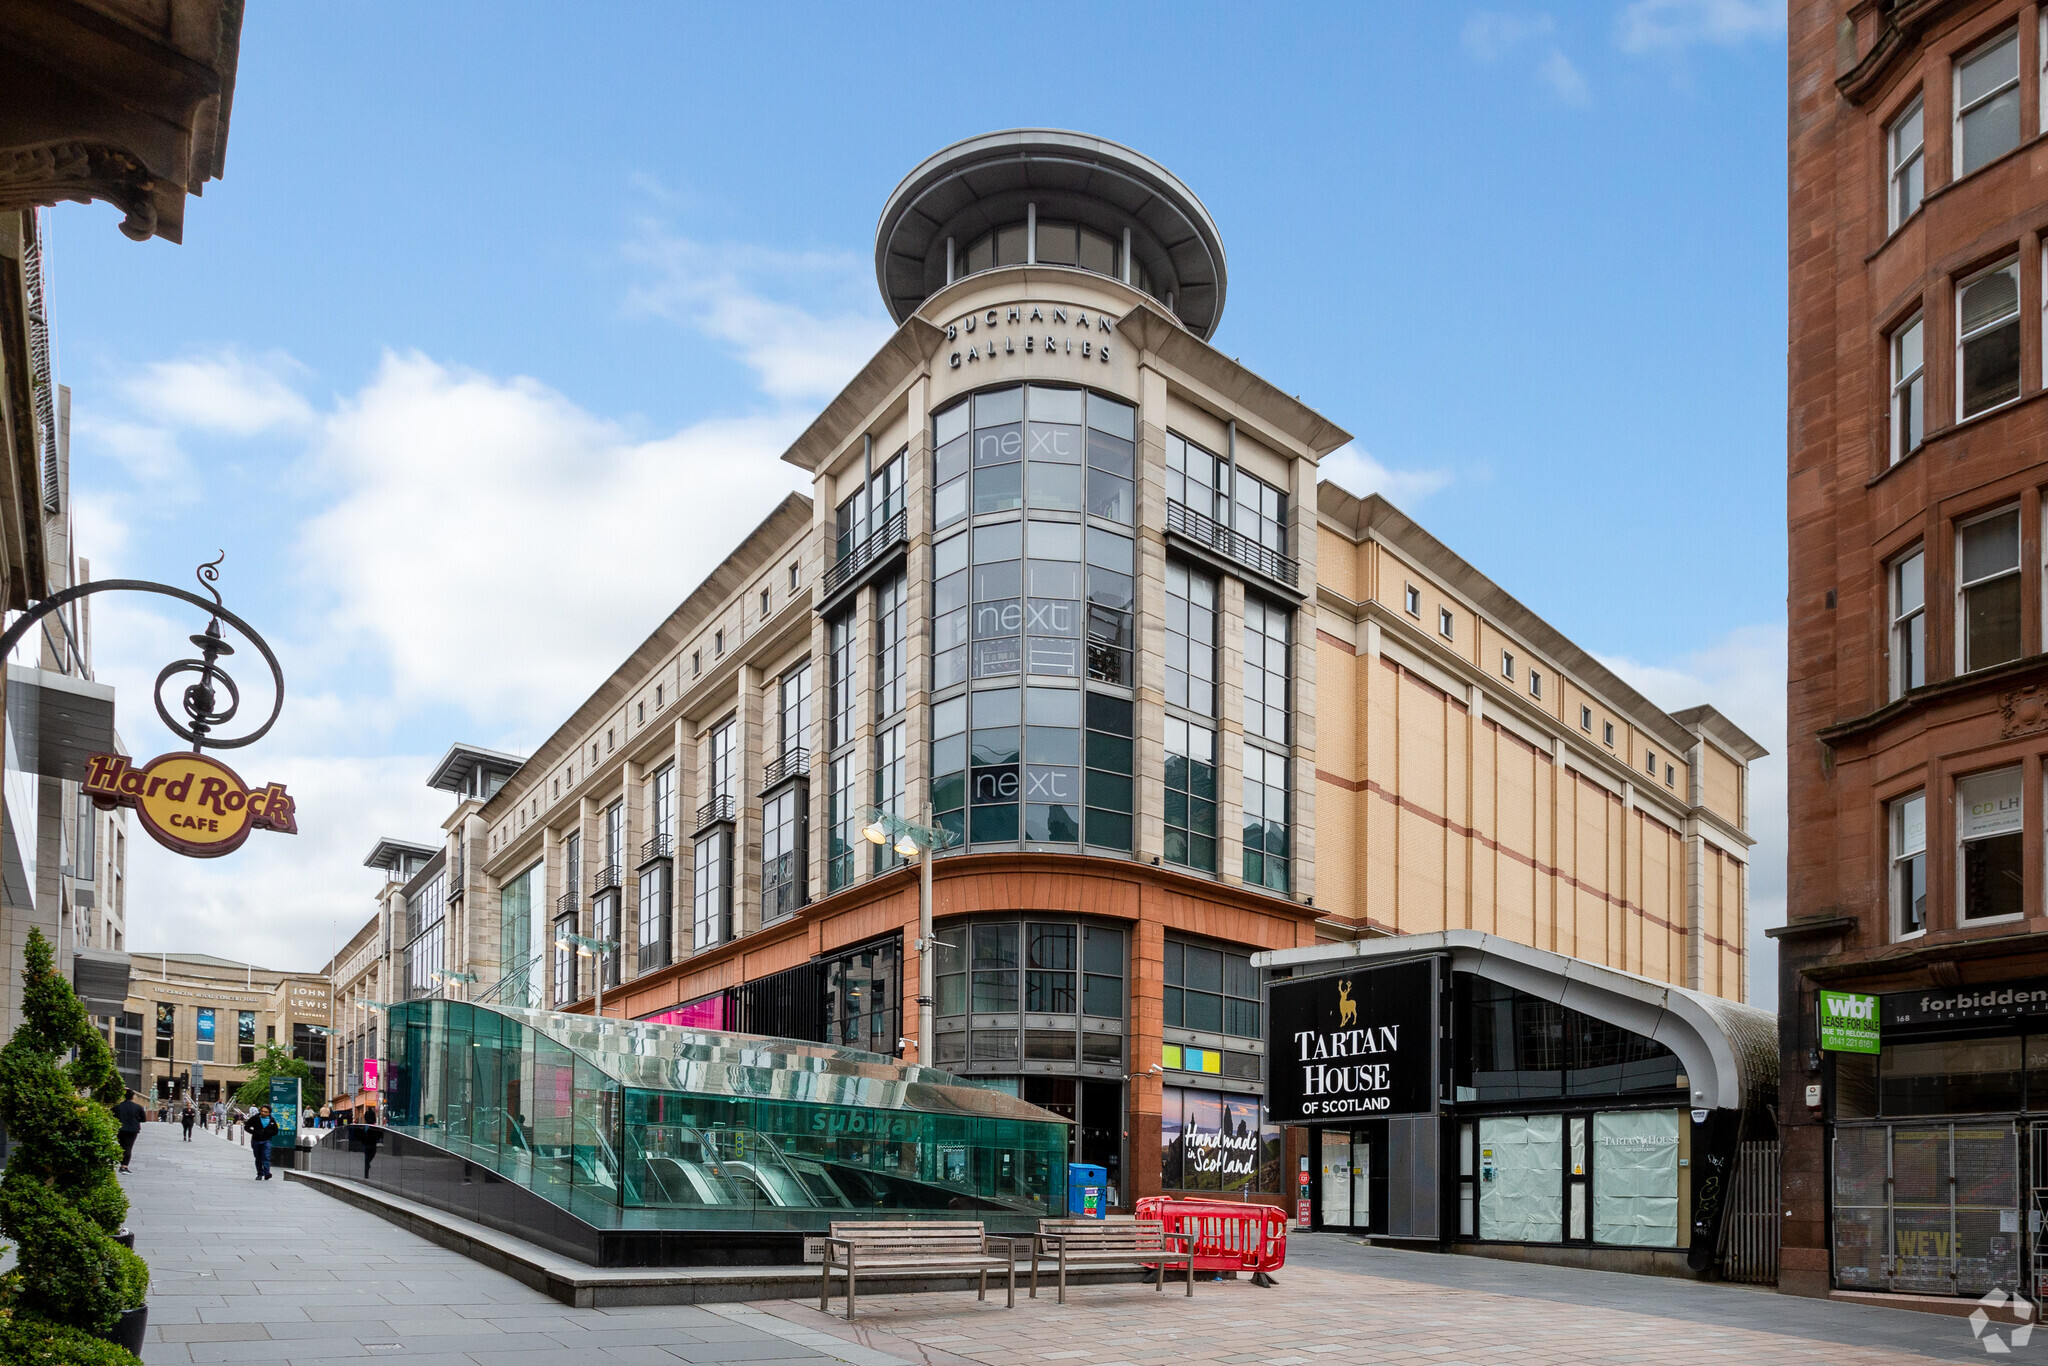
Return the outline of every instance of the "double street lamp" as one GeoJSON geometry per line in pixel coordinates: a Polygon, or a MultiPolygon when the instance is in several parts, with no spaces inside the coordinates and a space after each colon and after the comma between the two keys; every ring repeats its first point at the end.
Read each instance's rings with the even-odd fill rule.
{"type": "Polygon", "coordinates": [[[460,972],[443,969],[436,969],[431,975],[436,979],[440,980],[444,985],[454,983],[473,983],[478,980],[477,974],[470,972],[460,972]]]}
{"type": "MultiPolygon", "coordinates": [[[[931,1067],[935,1049],[935,954],[937,946],[933,927],[933,854],[951,843],[954,837],[944,829],[913,822],[881,808],[869,807],[861,814],[866,821],[862,834],[871,843],[890,846],[899,856],[919,862],[919,930],[915,946],[919,955],[918,984],[918,1040],[919,1064],[931,1067]]],[[[927,806],[926,820],[932,816],[927,806]]]]}
{"type": "Polygon", "coordinates": [[[594,988],[595,995],[593,1017],[602,1017],[602,989],[604,973],[603,955],[619,952],[619,941],[590,937],[566,932],[557,936],[554,943],[557,948],[566,951],[573,948],[578,957],[595,959],[594,988]]]}

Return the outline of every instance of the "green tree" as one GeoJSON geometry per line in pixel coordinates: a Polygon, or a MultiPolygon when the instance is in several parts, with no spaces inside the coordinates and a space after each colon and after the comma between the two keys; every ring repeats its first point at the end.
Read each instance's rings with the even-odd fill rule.
{"type": "Polygon", "coordinates": [[[54,970],[50,943],[33,929],[27,946],[21,1023],[0,1053],[0,1116],[14,1145],[0,1183],[0,1228],[17,1243],[17,1268],[0,1283],[0,1343],[10,1351],[32,1338],[51,1349],[50,1361],[107,1360],[107,1346],[82,1335],[110,1331],[125,1311],[142,1306],[148,1288],[148,1266],[114,1240],[129,1206],[116,1177],[117,1126],[107,1107],[124,1093],[110,1051],[69,984],[54,970]]]}
{"type": "MultiPolygon", "coordinates": [[[[234,1102],[246,1108],[268,1104],[270,1100],[270,1083],[273,1078],[299,1078],[304,1083],[311,1083],[312,1066],[304,1060],[292,1057],[288,1051],[273,1041],[267,1041],[262,1045],[251,1074],[251,1078],[234,1092],[234,1102]]],[[[304,1093],[305,1088],[302,1084],[302,1104],[309,1104],[316,1109],[322,1100],[304,1093]]]]}

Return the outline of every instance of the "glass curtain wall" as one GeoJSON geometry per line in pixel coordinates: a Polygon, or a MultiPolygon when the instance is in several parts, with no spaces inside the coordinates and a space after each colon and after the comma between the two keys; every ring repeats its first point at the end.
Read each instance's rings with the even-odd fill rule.
{"type": "Polygon", "coordinates": [[[543,966],[536,943],[535,923],[536,899],[540,894],[543,864],[536,863],[502,885],[500,893],[500,957],[502,986],[498,990],[496,998],[509,1005],[536,1006],[541,1004],[543,966]]]}

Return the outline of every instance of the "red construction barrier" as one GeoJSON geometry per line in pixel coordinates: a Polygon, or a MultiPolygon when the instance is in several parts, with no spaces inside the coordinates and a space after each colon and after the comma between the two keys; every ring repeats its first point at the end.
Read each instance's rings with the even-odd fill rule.
{"type": "Polygon", "coordinates": [[[1286,1253],[1287,1217],[1284,1211],[1272,1206],[1212,1200],[1153,1196],[1138,1199],[1135,1211],[1137,1218],[1162,1221],[1166,1233],[1191,1235],[1196,1270],[1270,1273],[1283,1267],[1286,1253]]]}

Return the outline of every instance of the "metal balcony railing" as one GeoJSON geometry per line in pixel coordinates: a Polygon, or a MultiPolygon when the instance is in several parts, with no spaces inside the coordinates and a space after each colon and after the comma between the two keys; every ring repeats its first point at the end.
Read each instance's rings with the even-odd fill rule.
{"type": "Polygon", "coordinates": [[[623,868],[618,863],[610,863],[598,869],[594,879],[593,894],[621,888],[623,884],[623,868]]]}
{"type": "Polygon", "coordinates": [[[722,795],[714,798],[700,807],[697,815],[696,832],[700,833],[712,825],[733,822],[736,818],[736,802],[731,795],[722,795]]]}
{"type": "Polygon", "coordinates": [[[459,845],[449,858],[447,864],[447,895],[450,900],[459,899],[465,890],[465,859],[459,845]]]}
{"type": "Polygon", "coordinates": [[[882,559],[886,552],[908,541],[908,510],[904,509],[897,512],[839,559],[825,572],[822,595],[829,597],[845,585],[854,581],[868,568],[882,559]]]}
{"type": "Polygon", "coordinates": [[[568,891],[557,899],[557,914],[568,914],[577,912],[580,908],[579,904],[580,900],[578,892],[568,891]]]}
{"type": "Polygon", "coordinates": [[[644,867],[650,863],[673,855],[673,837],[667,834],[658,834],[644,843],[641,849],[640,866],[644,867]]]}
{"type": "Polygon", "coordinates": [[[784,751],[781,755],[766,766],[763,777],[763,788],[770,787],[789,778],[807,775],[810,762],[809,752],[806,748],[796,747],[784,751]]]}
{"type": "Polygon", "coordinates": [[[1233,529],[1176,501],[1169,501],[1167,507],[1167,529],[1287,587],[1299,588],[1299,566],[1297,560],[1280,553],[1233,529]]]}

